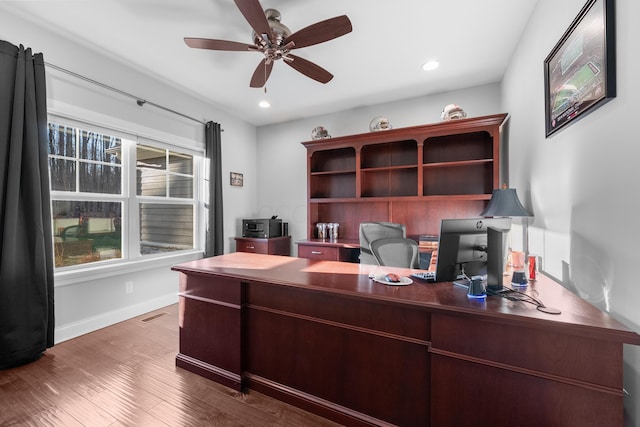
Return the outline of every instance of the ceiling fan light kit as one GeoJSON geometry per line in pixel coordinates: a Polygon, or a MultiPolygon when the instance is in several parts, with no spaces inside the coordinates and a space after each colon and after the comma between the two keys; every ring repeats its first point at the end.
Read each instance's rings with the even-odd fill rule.
{"type": "Polygon", "coordinates": [[[324,84],[328,83],[333,77],[331,73],[312,62],[298,56],[291,54],[292,50],[319,44],[342,36],[352,31],[352,26],[348,17],[343,15],[321,21],[292,33],[288,27],[281,23],[281,13],[274,9],[263,9],[258,0],[234,0],[235,4],[252,28],[253,44],[249,44],[232,41],[200,38],[184,38],[185,43],[191,48],[195,48],[222,51],[254,51],[262,53],[264,57],[258,65],[253,74],[249,86],[257,88],[264,86],[271,73],[274,62],[282,59],[284,63],[310,78],[324,84]]]}

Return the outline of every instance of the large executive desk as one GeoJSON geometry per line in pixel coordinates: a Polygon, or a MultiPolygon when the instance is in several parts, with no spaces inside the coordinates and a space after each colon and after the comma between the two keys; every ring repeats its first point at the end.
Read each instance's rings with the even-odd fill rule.
{"type": "Polygon", "coordinates": [[[561,309],[562,315],[552,315],[537,311],[533,305],[491,297],[484,302],[467,299],[465,290],[450,283],[414,283],[408,286],[387,286],[368,279],[369,272],[391,271],[407,275],[411,270],[241,252],[185,263],[172,268],[180,273],[180,351],[175,360],[178,366],[239,390],[253,389],[347,425],[456,426],[623,426],[623,343],[640,345],[640,336],[544,276],[527,289],[549,306],[561,309]]]}

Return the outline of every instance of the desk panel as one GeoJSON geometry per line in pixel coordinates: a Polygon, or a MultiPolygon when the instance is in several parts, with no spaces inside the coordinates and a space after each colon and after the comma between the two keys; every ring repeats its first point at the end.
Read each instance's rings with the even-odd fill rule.
{"type": "Polygon", "coordinates": [[[242,390],[242,327],[241,316],[242,286],[241,282],[224,277],[198,274],[180,274],[179,311],[179,327],[180,351],[176,358],[176,365],[238,390],[242,390]]]}
{"type": "Polygon", "coordinates": [[[511,426],[542,426],[546,427],[623,426],[623,407],[622,396],[606,393],[600,391],[523,373],[503,369],[484,364],[433,354],[431,382],[432,386],[431,415],[431,426],[474,426],[478,427],[511,426]]]}
{"type": "MultiPolygon", "coordinates": [[[[249,386],[270,395],[281,389],[290,389],[292,396],[304,394],[309,402],[322,407],[324,402],[331,402],[331,411],[367,415],[377,426],[386,423],[407,426],[423,426],[429,424],[429,357],[427,344],[353,328],[348,325],[332,324],[315,319],[289,315],[283,312],[273,312],[250,309],[247,315],[247,347],[246,370],[248,375],[270,379],[270,384],[249,380],[249,386]]],[[[286,401],[299,405],[301,400],[297,398],[286,401]]],[[[328,410],[320,414],[335,419],[328,410]]]]}
{"type": "Polygon", "coordinates": [[[438,314],[433,316],[433,352],[452,355],[454,357],[476,359],[497,365],[504,365],[505,369],[528,371],[533,374],[571,383],[587,388],[597,388],[622,396],[622,345],[618,343],[558,333],[554,328],[542,329],[531,327],[521,324],[512,324],[462,316],[438,314]]]}
{"type": "MultiPolygon", "coordinates": [[[[338,324],[342,327],[350,327],[356,329],[364,329],[370,333],[391,334],[411,339],[427,345],[430,338],[431,328],[430,311],[408,308],[404,305],[381,301],[362,300],[313,290],[276,286],[260,283],[249,283],[246,292],[246,300],[250,309],[274,310],[292,315],[296,315],[319,322],[325,321],[338,324]]],[[[370,286],[380,286],[371,281],[370,286]]]]}

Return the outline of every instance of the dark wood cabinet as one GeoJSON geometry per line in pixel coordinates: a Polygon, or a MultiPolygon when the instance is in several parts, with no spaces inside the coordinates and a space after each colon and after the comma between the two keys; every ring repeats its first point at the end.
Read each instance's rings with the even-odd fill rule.
{"type": "MultiPolygon", "coordinates": [[[[180,273],[180,351],[175,360],[178,366],[238,390],[255,390],[349,426],[623,426],[623,344],[640,345],[640,336],[544,275],[522,291],[561,311],[559,315],[545,314],[532,305],[493,296],[483,300],[468,299],[466,290],[449,282],[429,283],[416,281],[409,286],[387,286],[371,280],[368,274],[379,271],[378,266],[253,254],[238,252],[185,263],[171,268],[180,273]]],[[[408,276],[412,270],[388,267],[384,270],[408,276]]]]}
{"type": "Polygon", "coordinates": [[[290,256],[291,240],[291,236],[282,236],[284,237],[262,238],[249,238],[239,237],[235,238],[236,244],[236,252],[246,252],[262,254],[279,255],[290,256]]]}
{"type": "Polygon", "coordinates": [[[334,138],[327,140],[302,142],[307,149],[308,165],[308,207],[307,238],[312,241],[316,236],[315,223],[340,223],[340,240],[346,244],[357,243],[360,223],[366,221],[391,221],[406,224],[408,235],[439,234],[440,219],[444,218],[477,217],[491,198],[492,189],[501,187],[500,161],[501,131],[508,114],[497,114],[489,116],[448,121],[439,123],[334,138]]]}

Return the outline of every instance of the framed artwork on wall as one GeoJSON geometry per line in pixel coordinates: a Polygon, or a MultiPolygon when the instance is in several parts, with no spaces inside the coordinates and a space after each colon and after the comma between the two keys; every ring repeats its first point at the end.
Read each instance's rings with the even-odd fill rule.
{"type": "Polygon", "coordinates": [[[616,76],[614,0],[589,0],[544,61],[545,111],[545,122],[546,138],[565,126],[575,121],[604,104],[616,96],[616,76]]]}
{"type": "Polygon", "coordinates": [[[235,186],[242,187],[243,185],[243,174],[234,172],[230,172],[230,184],[231,186],[235,186]]]}

